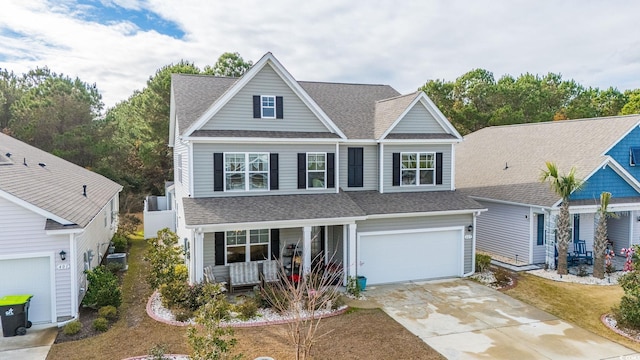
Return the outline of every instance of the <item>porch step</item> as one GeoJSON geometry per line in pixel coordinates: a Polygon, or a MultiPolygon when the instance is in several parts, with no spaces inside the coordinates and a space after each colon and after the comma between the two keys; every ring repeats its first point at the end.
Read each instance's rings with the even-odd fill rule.
{"type": "Polygon", "coordinates": [[[511,271],[518,272],[533,270],[541,269],[542,267],[538,265],[533,264],[519,265],[515,265],[500,261],[493,259],[492,258],[491,263],[492,265],[501,267],[507,269],[511,271]]]}

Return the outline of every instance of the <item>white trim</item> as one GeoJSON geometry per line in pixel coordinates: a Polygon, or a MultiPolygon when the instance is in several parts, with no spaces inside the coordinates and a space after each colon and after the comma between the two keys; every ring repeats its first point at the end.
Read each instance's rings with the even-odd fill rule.
{"type": "Polygon", "coordinates": [[[63,225],[73,225],[74,223],[69,221],[54,214],[30,203],[7,192],[0,189],[0,197],[5,199],[18,205],[26,209],[42,216],[53,220],[63,225]]]}
{"type": "MultiPolygon", "coordinates": [[[[236,152],[230,151],[228,152],[223,152],[223,192],[235,193],[250,192],[254,193],[257,192],[266,192],[270,191],[270,152],[236,152]],[[227,189],[227,176],[226,163],[227,155],[244,155],[244,169],[242,173],[244,177],[244,189],[227,189]],[[266,155],[267,171],[250,171],[250,155],[266,155]],[[266,173],[267,183],[265,189],[250,189],[250,175],[258,173],[266,173]]],[[[242,172],[234,171],[230,174],[239,174],[242,172]]]]}
{"type": "Polygon", "coordinates": [[[85,228],[73,228],[71,229],[67,229],[49,230],[45,230],[45,234],[50,236],[53,235],[58,235],[79,234],[83,232],[84,232],[85,228]]]}
{"type": "Polygon", "coordinates": [[[195,225],[184,225],[188,229],[201,229],[206,232],[224,231],[231,230],[235,230],[239,228],[250,230],[251,229],[274,228],[297,228],[307,226],[341,225],[353,224],[357,221],[366,220],[367,216],[361,216],[357,217],[328,218],[316,219],[306,219],[286,220],[259,222],[234,223],[195,225]]]}
{"type": "Polygon", "coordinates": [[[311,238],[312,226],[303,226],[303,248],[302,246],[303,255],[302,266],[303,274],[309,274],[311,270],[311,238]]]}
{"type": "MultiPolygon", "coordinates": [[[[193,162],[194,164],[193,158],[194,160],[193,149],[193,143],[191,142],[186,142],[187,152],[188,150],[189,156],[188,162],[189,180],[189,186],[187,190],[187,194],[189,197],[193,193],[194,185],[194,169],[193,162]]],[[[184,186],[182,183],[181,185],[184,190],[184,186]]],[[[175,185],[175,180],[174,183],[175,185]]]]}
{"type": "Polygon", "coordinates": [[[348,236],[346,240],[349,242],[348,249],[349,247],[349,255],[347,264],[348,268],[346,272],[349,276],[357,276],[357,258],[358,260],[357,253],[357,238],[358,240],[357,225],[355,224],[348,224],[348,236]]]}
{"type": "Polygon", "coordinates": [[[250,144],[269,143],[287,144],[314,143],[342,143],[342,140],[334,137],[330,138],[290,138],[268,137],[211,137],[189,136],[184,138],[185,141],[189,141],[193,143],[246,143],[250,144]]]}
{"type": "Polygon", "coordinates": [[[260,95],[260,113],[261,119],[276,119],[277,117],[276,111],[277,105],[276,95],[260,95]],[[265,116],[264,113],[265,106],[262,104],[264,104],[263,99],[265,98],[272,98],[273,100],[273,116],[265,116]]]}
{"type": "Polygon", "coordinates": [[[170,119],[169,130],[170,130],[168,142],[168,147],[174,148],[175,144],[175,132],[176,134],[175,127],[177,126],[175,105],[175,101],[173,84],[171,80],[170,91],[170,119]]]}
{"type": "Polygon", "coordinates": [[[274,56],[269,51],[241,77],[196,120],[183,134],[187,136],[191,135],[194,131],[205,125],[216,113],[242,90],[265,66],[269,65],[291,89],[332,133],[336,133],[342,138],[347,138],[344,134],[331,120],[290,74],[274,56]]]}
{"type": "Polygon", "coordinates": [[[482,212],[488,211],[488,209],[468,209],[464,210],[456,210],[442,211],[420,212],[402,213],[380,214],[373,214],[367,216],[367,220],[389,218],[417,217],[428,216],[450,215],[473,214],[478,214],[482,212]]]}
{"type": "Polygon", "coordinates": [[[79,306],[78,301],[78,297],[80,296],[78,288],[78,273],[77,250],[77,244],[75,240],[75,236],[71,233],[69,236],[69,258],[71,273],[71,290],[71,317],[76,319],[79,315],[78,312],[79,306]]]}
{"type": "Polygon", "coordinates": [[[379,183],[378,190],[380,194],[384,194],[384,182],[383,184],[384,178],[384,144],[380,142],[379,147],[379,163],[378,167],[379,175],[379,183]]]}
{"type": "Polygon", "coordinates": [[[520,203],[511,201],[492,199],[493,198],[488,198],[477,196],[469,195],[469,197],[475,200],[503,204],[520,206],[531,207],[547,210],[549,210],[553,208],[553,207],[538,205],[524,203],[520,203]]]}
{"type": "Polygon", "coordinates": [[[378,141],[379,143],[396,144],[403,144],[407,145],[412,144],[456,144],[461,142],[463,140],[453,139],[382,139],[378,141]]]}
{"type": "Polygon", "coordinates": [[[16,260],[36,258],[42,258],[44,257],[49,258],[49,265],[50,287],[50,312],[51,316],[50,321],[52,323],[57,323],[56,302],[56,297],[55,266],[55,257],[58,255],[53,251],[44,252],[28,253],[16,253],[4,255],[0,255],[0,260],[16,260]]]}
{"type": "MultiPolygon", "coordinates": [[[[451,146],[451,152],[450,150],[451,157],[451,161],[450,176],[451,180],[450,181],[450,190],[453,191],[455,190],[455,167],[456,169],[455,162],[456,157],[455,154],[455,147],[452,143],[451,146]]],[[[444,164],[443,165],[443,173],[444,171],[444,164]]],[[[443,161],[444,162],[444,158],[443,161]]]]}
{"type": "Polygon", "coordinates": [[[405,152],[400,152],[400,177],[399,181],[400,183],[400,187],[405,187],[409,188],[412,187],[435,186],[436,184],[437,171],[436,160],[436,151],[429,151],[417,152],[407,151],[405,152]],[[403,155],[414,155],[416,156],[415,160],[416,168],[410,169],[412,168],[403,169],[402,162],[403,164],[403,155]],[[429,170],[433,171],[433,179],[432,183],[421,184],[419,178],[420,180],[420,171],[422,170],[428,171],[429,170]],[[428,156],[432,154],[432,158],[433,168],[420,168],[420,161],[421,163],[420,156],[424,154],[428,156]],[[403,184],[403,171],[415,171],[415,184],[403,184]]]}
{"type": "MultiPolygon", "coordinates": [[[[334,169],[334,181],[335,193],[339,193],[340,191],[341,186],[340,181],[340,151],[339,147],[340,147],[338,143],[335,144],[334,165],[333,163],[334,169]]],[[[326,229],[325,232],[326,234],[326,229]]]]}
{"type": "Polygon", "coordinates": [[[348,267],[349,261],[348,252],[349,247],[347,246],[349,245],[348,240],[348,226],[344,226],[342,227],[343,231],[342,237],[343,251],[343,257],[342,261],[343,273],[343,286],[346,286],[349,266],[348,267]]]}
{"type": "MultiPolygon", "coordinates": [[[[271,250],[271,229],[266,228],[254,229],[249,229],[240,228],[233,230],[228,230],[224,231],[224,244],[225,248],[224,263],[225,266],[233,263],[228,262],[228,247],[239,247],[244,246],[245,250],[245,262],[260,262],[267,261],[264,259],[251,261],[251,246],[256,245],[267,245],[267,254],[270,258],[271,250]],[[235,231],[245,231],[245,243],[238,245],[229,245],[227,241],[227,233],[235,231]],[[251,231],[255,231],[257,230],[263,230],[267,232],[268,239],[266,243],[263,242],[259,243],[251,243],[251,231]]],[[[241,263],[240,261],[234,263],[241,263]]]]}
{"type": "MultiPolygon", "coordinates": [[[[307,190],[313,190],[311,191],[320,190],[327,190],[327,177],[328,173],[327,168],[327,152],[306,152],[305,170],[305,174],[306,178],[305,181],[307,190]],[[309,176],[310,171],[309,168],[309,155],[313,155],[315,156],[320,155],[324,155],[324,170],[312,170],[313,173],[319,173],[322,171],[324,175],[323,187],[310,187],[309,176]]],[[[334,156],[334,176],[335,174],[335,154],[334,156]]],[[[335,183],[335,175],[334,177],[334,185],[335,183]]],[[[340,188],[337,185],[336,188],[340,188]]]]}
{"type": "MultiPolygon", "coordinates": [[[[534,237],[534,221],[533,217],[534,217],[533,209],[529,206],[529,234],[530,242],[529,247],[528,262],[529,264],[533,264],[534,248],[534,246],[537,246],[537,237],[534,237]]],[[[537,229],[536,227],[536,231],[537,233],[537,229]]]]}

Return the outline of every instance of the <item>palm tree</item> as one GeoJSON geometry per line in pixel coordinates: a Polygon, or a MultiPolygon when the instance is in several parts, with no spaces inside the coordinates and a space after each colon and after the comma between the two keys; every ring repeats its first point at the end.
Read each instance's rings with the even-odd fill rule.
{"type": "Polygon", "coordinates": [[[611,197],[611,192],[602,192],[600,198],[600,206],[597,213],[599,216],[596,231],[596,235],[593,246],[594,254],[594,259],[593,276],[600,279],[604,279],[605,265],[605,252],[607,244],[607,218],[615,216],[613,213],[608,212],[608,207],[611,197]]]}
{"type": "Polygon", "coordinates": [[[556,225],[557,230],[558,250],[558,263],[557,274],[564,275],[568,274],[567,267],[567,257],[568,247],[570,240],[570,226],[569,197],[572,192],[581,188],[583,181],[577,178],[575,174],[576,170],[573,166],[567,175],[561,175],[556,164],[552,162],[546,162],[547,169],[543,170],[540,179],[543,182],[549,182],[551,188],[560,196],[562,201],[556,225]]]}

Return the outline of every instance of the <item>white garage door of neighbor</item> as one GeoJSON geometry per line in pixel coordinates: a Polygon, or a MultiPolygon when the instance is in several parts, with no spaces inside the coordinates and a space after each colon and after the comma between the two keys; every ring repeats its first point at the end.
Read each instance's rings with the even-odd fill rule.
{"type": "Polygon", "coordinates": [[[50,257],[34,257],[36,258],[14,259],[10,259],[0,260],[0,275],[2,279],[0,289],[0,296],[11,295],[32,294],[28,316],[30,321],[34,323],[47,323],[51,322],[51,296],[50,257]]]}
{"type": "Polygon", "coordinates": [[[358,241],[358,274],[367,277],[367,284],[377,284],[458,276],[462,275],[463,242],[462,237],[462,230],[448,230],[418,230],[409,232],[360,234],[358,241]]]}

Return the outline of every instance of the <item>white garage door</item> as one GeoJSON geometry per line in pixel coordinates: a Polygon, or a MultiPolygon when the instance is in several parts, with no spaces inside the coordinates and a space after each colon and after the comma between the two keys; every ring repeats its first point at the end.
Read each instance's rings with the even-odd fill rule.
{"type": "Polygon", "coordinates": [[[35,323],[40,323],[51,322],[51,302],[50,257],[35,257],[35,258],[0,260],[0,272],[2,279],[0,289],[0,296],[19,294],[30,294],[34,295],[30,302],[29,315],[29,320],[35,323]]]}
{"type": "Polygon", "coordinates": [[[367,276],[367,284],[375,284],[458,276],[462,276],[463,245],[462,234],[462,229],[442,229],[438,230],[422,229],[413,231],[399,232],[361,233],[358,239],[358,275],[367,276]]]}

